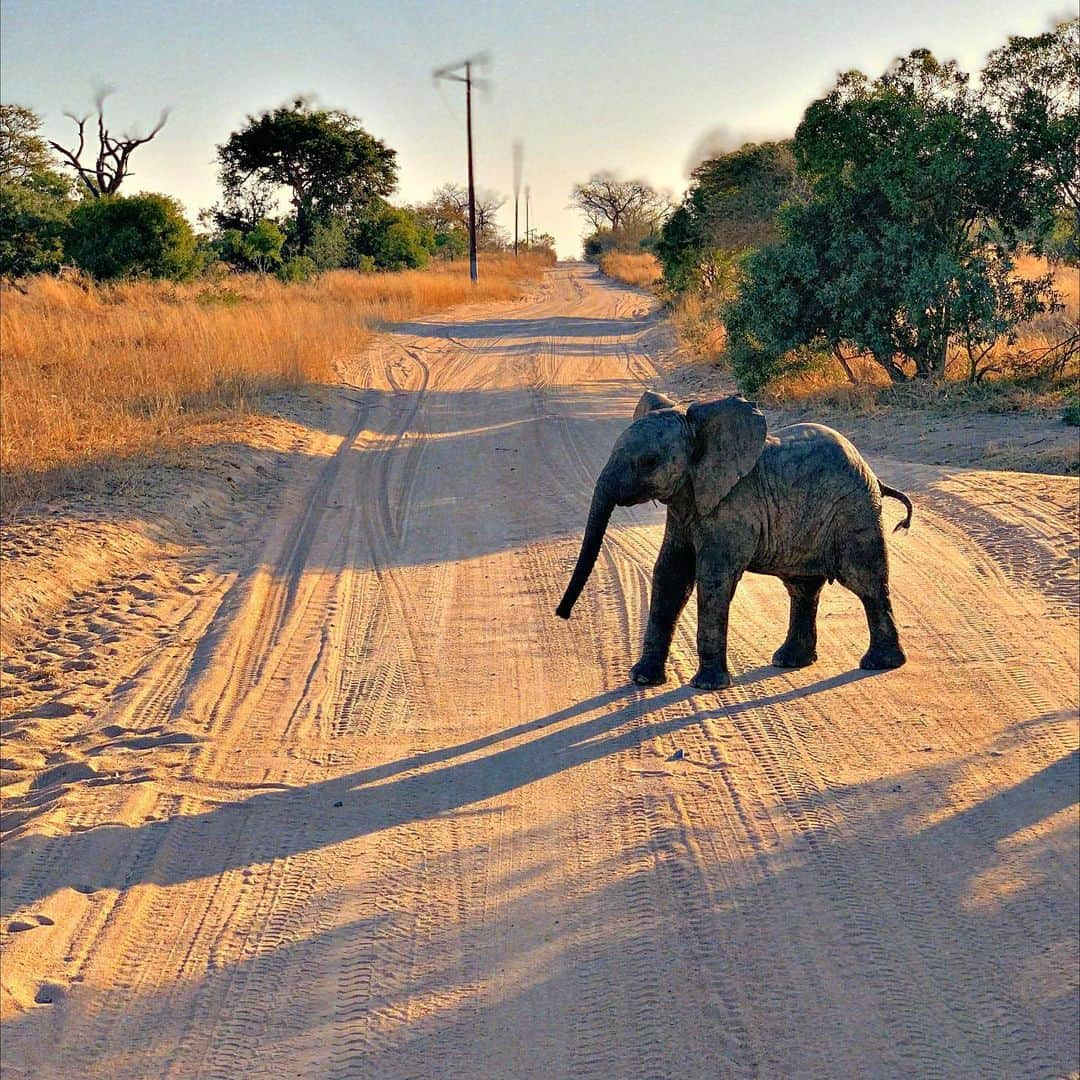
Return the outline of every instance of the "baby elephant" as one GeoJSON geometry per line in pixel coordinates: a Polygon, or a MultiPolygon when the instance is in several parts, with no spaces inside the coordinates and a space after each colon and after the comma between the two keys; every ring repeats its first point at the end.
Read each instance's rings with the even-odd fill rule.
{"type": "Polygon", "coordinates": [[[859,666],[872,670],[896,668],[905,662],[891,608],[886,545],[881,522],[881,497],[886,496],[902,501],[908,513],[897,529],[910,527],[913,506],[906,495],[879,482],[853,445],[838,432],[817,424],[795,424],[768,435],[763,413],[739,395],[682,409],[661,394],[646,392],[597,480],[579,559],[556,614],[567,619],[595,564],[613,507],[659,500],[668,506],[665,534],[653,574],[652,598],[641,658],[631,669],[632,680],[641,685],[662,684],[674,626],[697,582],[699,668],[691,683],[700,689],[715,690],[730,686],[727,652],[729,606],[741,575],[747,571],[780,577],[791,597],[788,636],[771,661],[778,667],[801,667],[816,661],[816,616],[820,591],[826,581],[838,581],[862,600],[869,626],[870,645],[859,666]]]}

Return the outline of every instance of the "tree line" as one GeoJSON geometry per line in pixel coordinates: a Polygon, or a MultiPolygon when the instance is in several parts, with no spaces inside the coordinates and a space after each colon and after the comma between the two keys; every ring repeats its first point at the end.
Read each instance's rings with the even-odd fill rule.
{"type": "MultiPolygon", "coordinates": [[[[391,270],[422,268],[434,259],[453,260],[468,252],[468,203],[465,188],[452,182],[439,187],[426,203],[399,206],[388,201],[398,183],[397,152],[364,129],[357,118],[343,111],[318,108],[303,98],[250,117],[216,149],[221,201],[199,214],[199,231],[192,228],[177,200],[159,193],[123,194],[119,189],[130,172],[131,155],[161,132],[168,116],[164,112],[148,136],[116,136],[106,123],[104,94],[89,115],[71,118],[76,128],[71,145],[43,139],[38,115],[23,105],[0,104],[0,276],[10,278],[56,270],[67,263],[102,281],[137,276],[185,279],[213,267],[277,275],[285,280],[299,280],[326,269],[391,270]]],[[[477,196],[478,244],[481,250],[505,250],[509,241],[495,218],[505,199],[483,190],[477,196]]],[[[554,248],[550,236],[532,237],[533,247],[554,248]]]]}
{"type": "MultiPolygon", "coordinates": [[[[836,358],[850,374],[856,356],[875,362],[894,382],[941,376],[950,354],[966,355],[973,381],[987,372],[992,345],[1014,335],[1021,323],[1061,307],[1052,272],[1033,279],[1017,275],[1017,258],[1030,252],[1056,263],[1080,264],[1080,20],[1072,19],[1041,35],[1013,38],[990,54],[977,79],[926,50],[915,50],[873,80],[857,70],[842,74],[829,92],[809,106],[791,139],[743,146],[698,164],[682,201],[660,212],[656,193],[622,221],[591,216],[584,195],[596,195],[594,182],[575,189],[574,200],[595,229],[586,240],[587,257],[611,246],[655,251],[670,294],[700,296],[726,328],[726,357],[745,390],[756,391],[771,379],[836,358]]],[[[1080,334],[1056,345],[1053,362],[1059,368],[1080,350],[1080,334]]]]}

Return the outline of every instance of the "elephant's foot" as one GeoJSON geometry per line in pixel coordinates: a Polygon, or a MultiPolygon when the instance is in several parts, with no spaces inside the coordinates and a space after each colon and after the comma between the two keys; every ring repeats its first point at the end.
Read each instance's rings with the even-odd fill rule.
{"type": "Polygon", "coordinates": [[[816,647],[797,641],[793,642],[789,640],[784,643],[774,654],[771,662],[773,666],[781,668],[801,668],[814,663],[817,659],[816,647]]]}
{"type": "Polygon", "coordinates": [[[630,674],[631,680],[636,684],[642,686],[651,686],[663,684],[667,679],[664,661],[653,657],[643,656],[631,669],[630,674]]]}
{"type": "Polygon", "coordinates": [[[898,668],[906,663],[906,655],[898,643],[881,646],[872,645],[860,662],[860,668],[864,670],[886,670],[898,668]]]}
{"type": "Polygon", "coordinates": [[[702,666],[691,680],[691,685],[700,690],[707,691],[712,691],[725,689],[731,685],[731,676],[727,670],[718,666],[702,666]]]}

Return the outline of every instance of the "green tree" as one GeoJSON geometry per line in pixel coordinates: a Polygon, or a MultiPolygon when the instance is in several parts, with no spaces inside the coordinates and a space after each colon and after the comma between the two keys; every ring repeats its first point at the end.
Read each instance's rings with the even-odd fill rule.
{"type": "Polygon", "coordinates": [[[221,181],[227,201],[240,202],[245,191],[270,185],[290,189],[295,228],[290,247],[305,255],[314,241],[316,226],[345,208],[362,206],[376,196],[390,194],[397,183],[396,153],[362,128],[358,119],[343,112],[312,108],[302,99],[291,104],[248,118],[247,123],[218,148],[221,181]]]}
{"type": "Polygon", "coordinates": [[[747,144],[739,149],[704,161],[692,171],[690,186],[680,205],[665,219],[655,251],[663,266],[666,285],[677,293],[692,289],[707,295],[725,291],[733,281],[735,261],[740,254],[776,240],[775,214],[781,205],[803,194],[805,186],[799,179],[790,142],[747,144]]]}
{"type": "Polygon", "coordinates": [[[286,236],[275,222],[263,218],[247,230],[235,228],[222,230],[213,241],[213,249],[220,259],[237,269],[265,274],[276,271],[283,263],[282,251],[286,236]]]}
{"type": "Polygon", "coordinates": [[[69,205],[66,200],[27,184],[0,183],[0,277],[11,278],[56,270],[63,261],[63,237],[68,221],[69,205]]]}
{"type": "Polygon", "coordinates": [[[55,167],[55,161],[48,146],[39,133],[40,119],[31,109],[15,104],[0,104],[0,276],[11,278],[33,273],[52,271],[59,267],[63,258],[62,238],[72,203],[70,182],[55,167]]]}
{"type": "Polygon", "coordinates": [[[1033,183],[1040,188],[1045,214],[1034,246],[1041,247],[1048,237],[1051,242],[1046,254],[1076,258],[1077,237],[1080,233],[1080,68],[1080,18],[1060,22],[1052,31],[1032,37],[1011,37],[1006,45],[991,53],[981,78],[987,101],[1010,130],[1016,152],[1026,159],[1033,183]]]}
{"type": "Polygon", "coordinates": [[[65,238],[65,249],[76,264],[94,277],[103,280],[142,276],[185,279],[197,271],[199,259],[194,234],[176,200],[160,194],[141,194],[133,196],[109,196],[85,200],[72,211],[65,238]]]}
{"type": "Polygon", "coordinates": [[[351,238],[354,266],[365,256],[370,257],[377,268],[388,270],[415,269],[425,267],[436,248],[435,233],[418,215],[405,208],[393,206],[383,200],[373,200],[354,220],[351,229],[351,238]]]}
{"type": "Polygon", "coordinates": [[[919,49],[872,82],[858,72],[845,73],[831,92],[808,108],[793,143],[797,164],[812,188],[808,203],[788,205],[778,216],[779,242],[749,255],[739,296],[727,312],[730,356],[749,390],[791,365],[806,362],[813,349],[853,349],[873,357],[895,381],[942,374],[950,345],[978,348],[1054,303],[1049,279],[1022,283],[1013,276],[1013,254],[1019,239],[1045,211],[1028,159],[1017,150],[1012,134],[970,87],[967,74],[919,49]]]}

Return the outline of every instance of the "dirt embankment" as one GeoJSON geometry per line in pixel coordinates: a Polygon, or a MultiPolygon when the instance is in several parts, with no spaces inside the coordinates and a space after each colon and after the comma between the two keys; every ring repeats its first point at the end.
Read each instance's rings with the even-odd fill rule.
{"type": "Polygon", "coordinates": [[[643,298],[579,265],[560,265],[528,302],[479,306],[402,325],[350,364],[342,387],[252,425],[244,438],[15,524],[5,540],[3,967],[4,1069],[10,1077],[103,1076],[875,1077],[1072,1075],[1077,1069],[1077,575],[1075,479],[938,466],[929,455],[867,448],[877,470],[917,502],[912,533],[890,540],[894,602],[910,663],[894,673],[859,672],[866,631],[859,603],[837,586],[823,595],[818,664],[795,672],[767,666],[786,624],[787,596],[777,581],[747,574],[736,596],[730,643],[736,683],[724,694],[695,693],[684,685],[696,666],[693,604],[678,626],[667,687],[628,687],[664,522],[659,507],[619,510],[588,588],[568,624],[552,615],[575,555],[594,477],[646,384],[680,388],[664,327],[643,298]]]}

